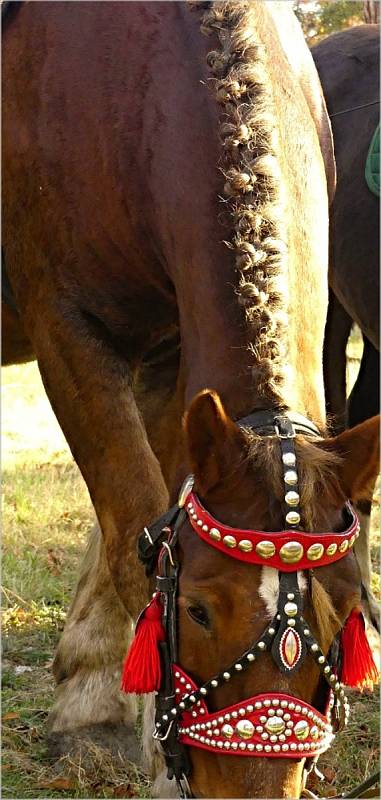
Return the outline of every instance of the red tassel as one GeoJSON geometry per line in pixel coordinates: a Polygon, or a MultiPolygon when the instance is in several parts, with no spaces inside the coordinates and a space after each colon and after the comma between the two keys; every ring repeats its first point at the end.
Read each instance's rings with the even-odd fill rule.
{"type": "Polygon", "coordinates": [[[127,693],[144,694],[159,690],[161,681],[161,664],[158,643],[165,639],[165,632],[162,625],[162,607],[159,593],[157,593],[142,614],[137,624],[135,635],[125,660],[122,677],[121,689],[127,693]]]}
{"type": "Polygon", "coordinates": [[[353,688],[357,688],[361,690],[365,688],[372,689],[379,679],[379,671],[374,661],[372,652],[366,635],[364,618],[360,610],[356,608],[352,610],[347,620],[341,635],[342,666],[341,681],[346,685],[353,688]]]}

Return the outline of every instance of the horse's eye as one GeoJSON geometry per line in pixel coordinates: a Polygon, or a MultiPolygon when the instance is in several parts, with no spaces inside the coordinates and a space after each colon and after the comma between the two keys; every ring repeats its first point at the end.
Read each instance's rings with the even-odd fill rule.
{"type": "Polygon", "coordinates": [[[209,627],[209,620],[208,615],[206,611],[202,606],[196,605],[192,605],[187,607],[187,613],[196,623],[205,627],[209,627]]]}

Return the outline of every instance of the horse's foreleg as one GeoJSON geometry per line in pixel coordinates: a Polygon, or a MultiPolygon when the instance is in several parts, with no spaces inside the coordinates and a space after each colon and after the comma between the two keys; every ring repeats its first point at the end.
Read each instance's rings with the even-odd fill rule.
{"type": "Polygon", "coordinates": [[[357,540],[354,547],[357,560],[359,564],[363,589],[362,603],[366,616],[379,633],[380,631],[380,605],[374,597],[371,586],[372,567],[370,549],[370,523],[371,503],[365,502],[357,504],[357,510],[360,522],[360,535],[357,540]]]}
{"type": "MultiPolygon", "coordinates": [[[[146,601],[148,588],[142,567],[136,561],[136,538],[146,523],[158,517],[167,506],[168,495],[158,461],[151,448],[133,396],[127,364],[87,329],[83,320],[78,321],[73,313],[54,319],[46,309],[43,322],[35,314],[33,339],[43,380],[53,408],[87,484],[102,531],[104,547],[93,539],[55,660],[55,674],[58,682],[57,699],[51,719],[50,731],[56,745],[59,738],[65,750],[73,739],[63,739],[63,732],[88,733],[91,727],[97,742],[107,739],[112,743],[118,727],[134,722],[133,706],[119,692],[121,665],[132,621],[146,601]]],[[[131,730],[124,729],[125,742],[131,730]]]]}
{"type": "Polygon", "coordinates": [[[120,690],[120,668],[129,643],[132,627],[132,621],[116,592],[111,579],[100,529],[95,526],[88,543],[75,595],[68,611],[67,622],[57,650],[53,665],[53,672],[57,685],[54,709],[49,718],[49,747],[51,754],[57,757],[76,748],[86,737],[101,745],[106,743],[115,753],[120,752],[127,755],[130,760],[138,760],[137,742],[131,727],[136,715],[135,697],[124,695],[120,690]]]}
{"type": "MultiPolygon", "coordinates": [[[[379,353],[364,335],[364,348],[359,373],[348,400],[348,424],[351,428],[366,419],[379,413],[380,403],[380,374],[379,353]]],[[[355,544],[355,553],[360,566],[363,588],[363,604],[366,615],[375,628],[380,632],[380,605],[374,597],[371,586],[372,571],[370,545],[370,526],[371,502],[363,501],[357,504],[360,521],[360,535],[355,544]]]]}

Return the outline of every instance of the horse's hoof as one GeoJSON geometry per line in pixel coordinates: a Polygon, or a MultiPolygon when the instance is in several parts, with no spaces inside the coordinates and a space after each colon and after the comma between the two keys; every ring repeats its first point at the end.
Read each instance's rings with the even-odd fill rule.
{"type": "Polygon", "coordinates": [[[141,750],[133,727],[120,723],[106,723],[82,727],[71,731],[51,732],[47,738],[47,746],[50,757],[55,760],[67,756],[75,757],[80,755],[82,763],[96,762],[100,755],[100,751],[108,751],[112,758],[120,762],[130,761],[137,765],[141,764],[141,750]]]}

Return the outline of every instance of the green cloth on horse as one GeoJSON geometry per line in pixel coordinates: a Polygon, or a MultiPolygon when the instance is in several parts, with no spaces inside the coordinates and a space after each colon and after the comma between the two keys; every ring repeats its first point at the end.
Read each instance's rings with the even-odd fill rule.
{"type": "Polygon", "coordinates": [[[366,181],[369,188],[372,192],[378,196],[380,196],[380,125],[379,123],[372,138],[366,162],[365,173],[366,181]]]}

